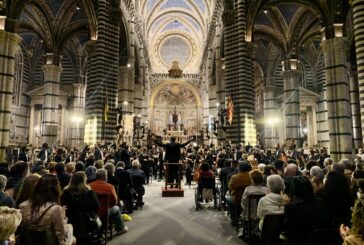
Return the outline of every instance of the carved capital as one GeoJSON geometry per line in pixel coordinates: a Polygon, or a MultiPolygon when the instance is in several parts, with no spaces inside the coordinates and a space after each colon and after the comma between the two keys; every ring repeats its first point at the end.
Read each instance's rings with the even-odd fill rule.
{"type": "Polygon", "coordinates": [[[349,45],[348,44],[347,38],[343,37],[334,37],[336,38],[329,39],[322,41],[320,45],[322,50],[324,53],[329,52],[340,50],[344,52],[346,51],[349,45]]]}
{"type": "Polygon", "coordinates": [[[3,31],[5,30],[0,30],[0,43],[10,43],[10,44],[15,46],[20,44],[22,40],[22,38],[17,34],[9,32],[3,31]]]}
{"type": "Polygon", "coordinates": [[[61,66],[51,65],[43,65],[42,67],[42,71],[45,73],[49,72],[52,73],[61,73],[63,69],[62,68],[61,66]]]}

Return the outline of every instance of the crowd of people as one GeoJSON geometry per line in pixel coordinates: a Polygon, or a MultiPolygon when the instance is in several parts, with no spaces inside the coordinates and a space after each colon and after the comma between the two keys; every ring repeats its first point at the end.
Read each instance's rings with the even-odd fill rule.
{"type": "MultiPolygon", "coordinates": [[[[227,144],[223,146],[187,144],[178,144],[179,158],[182,162],[187,186],[203,177],[218,177],[221,184],[222,203],[228,210],[232,224],[238,226],[236,218],[242,213],[243,220],[247,218],[248,197],[253,194],[262,194],[258,204],[249,210],[249,217],[256,220],[257,233],[263,229],[265,216],[271,214],[284,214],[284,233],[281,237],[291,244],[303,244],[315,231],[324,229],[336,232],[338,236],[338,244],[362,244],[364,235],[364,155],[361,149],[354,160],[343,159],[339,162],[333,162],[325,149],[313,149],[307,152],[292,145],[286,150],[278,144],[275,150],[266,150],[259,146],[227,144]]],[[[152,179],[161,181],[164,175],[164,162],[168,153],[165,144],[157,143],[150,146],[129,147],[124,143],[119,146],[112,145],[104,146],[98,144],[77,149],[50,149],[46,143],[36,155],[31,156],[25,146],[21,151],[15,164],[0,167],[0,225],[7,228],[1,229],[0,240],[15,240],[10,236],[34,227],[53,230],[57,240],[63,244],[89,244],[93,241],[92,233],[95,229],[98,217],[103,221],[106,216],[114,225],[116,234],[120,235],[128,231],[121,214],[130,214],[143,206],[144,185],[152,179]],[[108,195],[106,203],[100,196],[108,195]],[[12,219],[4,218],[12,214],[12,219]],[[21,228],[14,232],[19,224],[21,228]]]]}

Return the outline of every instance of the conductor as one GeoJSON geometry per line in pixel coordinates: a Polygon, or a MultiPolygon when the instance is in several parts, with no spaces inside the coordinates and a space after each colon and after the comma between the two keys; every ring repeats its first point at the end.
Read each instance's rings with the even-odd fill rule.
{"type": "MultiPolygon", "coordinates": [[[[189,144],[192,140],[192,139],[182,144],[176,142],[176,137],[172,136],[170,140],[170,143],[164,144],[155,140],[154,142],[159,146],[165,148],[165,162],[170,163],[179,163],[181,156],[180,148],[185,146],[189,144]]],[[[172,183],[171,184],[170,188],[173,188],[174,181],[176,184],[176,188],[178,188],[178,165],[171,165],[170,164],[169,169],[168,183],[172,183]]]]}

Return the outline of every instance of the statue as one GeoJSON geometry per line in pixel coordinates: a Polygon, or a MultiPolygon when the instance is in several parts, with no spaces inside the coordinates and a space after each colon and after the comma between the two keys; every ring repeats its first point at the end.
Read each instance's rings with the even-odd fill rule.
{"type": "Polygon", "coordinates": [[[179,113],[177,112],[176,107],[175,108],[171,115],[170,116],[170,124],[167,126],[169,126],[169,130],[176,130],[174,131],[180,130],[178,126],[179,126],[180,117],[181,117],[179,113]]]}

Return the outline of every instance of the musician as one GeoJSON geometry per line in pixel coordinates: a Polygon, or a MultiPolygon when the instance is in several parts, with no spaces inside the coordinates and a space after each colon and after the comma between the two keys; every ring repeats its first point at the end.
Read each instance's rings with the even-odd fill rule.
{"type": "Polygon", "coordinates": [[[19,152],[18,160],[21,161],[28,162],[30,158],[29,157],[29,148],[28,150],[26,146],[23,146],[21,149],[20,154],[19,152]]]}

